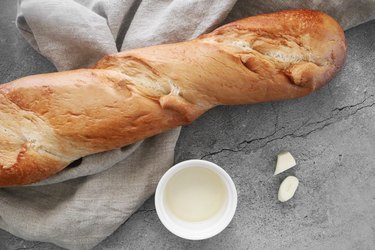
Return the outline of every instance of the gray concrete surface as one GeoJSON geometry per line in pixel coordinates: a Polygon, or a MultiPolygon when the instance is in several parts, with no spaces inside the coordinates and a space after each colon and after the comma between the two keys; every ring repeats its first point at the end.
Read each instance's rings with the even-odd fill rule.
{"type": "MultiPolygon", "coordinates": [[[[375,27],[375,21],[357,27],[346,32],[349,48],[347,63],[339,75],[327,86],[307,97],[298,100],[245,106],[220,107],[210,111],[191,125],[183,128],[176,150],[176,162],[193,158],[207,159],[221,165],[233,178],[238,190],[239,200],[237,212],[229,227],[216,237],[201,241],[189,241],[178,238],[167,231],[157,218],[152,198],[112,235],[94,249],[102,249],[371,249],[375,249],[375,27]],[[280,182],[288,175],[296,175],[300,180],[300,185],[295,196],[291,201],[284,204],[277,201],[277,192],[280,182]],[[298,166],[274,178],[273,173],[277,153],[281,150],[289,150],[297,158],[298,166]]],[[[14,23],[14,1],[2,0],[0,10],[0,83],[6,82],[25,75],[53,71],[53,66],[31,49],[17,32],[14,23]]],[[[0,230],[0,249],[61,249],[51,244],[25,241],[0,230]]]]}

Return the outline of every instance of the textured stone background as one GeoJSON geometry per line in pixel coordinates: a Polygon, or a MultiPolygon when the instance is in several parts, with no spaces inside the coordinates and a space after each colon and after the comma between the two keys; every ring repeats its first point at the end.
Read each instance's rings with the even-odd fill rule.
{"type": "MultiPolygon", "coordinates": [[[[220,107],[210,111],[191,125],[183,129],[176,150],[176,162],[193,158],[207,159],[221,165],[233,178],[238,190],[239,200],[237,212],[229,227],[219,235],[211,239],[197,242],[183,240],[169,233],[158,220],[152,198],[121,227],[94,249],[374,249],[375,243],[375,21],[354,28],[346,32],[349,49],[346,65],[339,75],[327,86],[307,97],[298,100],[243,106],[220,107]],[[294,198],[283,205],[277,201],[277,192],[280,182],[291,173],[300,179],[300,185],[294,198]],[[281,150],[289,150],[296,158],[299,165],[286,173],[273,177],[276,155],[281,150]]],[[[17,32],[14,21],[15,1],[1,0],[0,9],[0,83],[6,82],[27,75],[51,71],[55,68],[32,49],[17,32]]],[[[25,241],[0,230],[0,249],[61,249],[51,244],[25,241]]]]}

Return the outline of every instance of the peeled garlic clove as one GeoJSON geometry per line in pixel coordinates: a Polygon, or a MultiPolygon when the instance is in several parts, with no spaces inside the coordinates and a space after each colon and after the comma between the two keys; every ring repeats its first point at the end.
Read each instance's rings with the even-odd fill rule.
{"type": "Polygon", "coordinates": [[[274,175],[276,175],[289,169],[295,166],[296,164],[296,162],[293,156],[288,152],[282,152],[278,154],[277,158],[277,162],[275,170],[274,175]]]}
{"type": "Polygon", "coordinates": [[[288,177],[284,179],[284,180],[281,184],[279,189],[278,196],[279,201],[283,202],[287,201],[293,197],[297,189],[299,182],[299,180],[294,176],[288,176],[288,177]]]}

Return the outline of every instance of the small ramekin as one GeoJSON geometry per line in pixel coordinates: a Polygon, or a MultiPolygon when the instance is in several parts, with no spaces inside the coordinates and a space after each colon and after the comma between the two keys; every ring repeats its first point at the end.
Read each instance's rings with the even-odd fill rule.
{"type": "Polygon", "coordinates": [[[235,213],[237,205],[237,192],[232,179],[221,167],[211,162],[203,160],[188,160],[179,163],[170,168],[163,176],[160,180],[157,187],[155,195],[155,205],[158,216],[164,226],[172,233],[182,238],[192,240],[203,240],[215,236],[225,229],[231,221],[235,213]],[[201,167],[209,169],[218,175],[222,180],[226,188],[227,194],[226,202],[220,212],[210,219],[200,222],[188,222],[178,219],[169,212],[164,203],[164,199],[165,189],[169,180],[178,172],[188,167],[201,167]]]}

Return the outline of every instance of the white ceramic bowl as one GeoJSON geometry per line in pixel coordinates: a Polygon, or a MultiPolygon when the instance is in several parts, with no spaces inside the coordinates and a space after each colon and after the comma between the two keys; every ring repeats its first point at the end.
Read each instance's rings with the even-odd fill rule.
{"type": "Polygon", "coordinates": [[[161,179],[158,184],[155,195],[155,204],[157,213],[163,225],[171,232],[179,237],[191,240],[200,240],[209,238],[215,236],[226,228],[234,216],[237,205],[237,194],[235,186],[229,175],[219,166],[211,162],[203,160],[189,160],[187,161],[181,162],[175,165],[166,172],[161,179]],[[220,177],[226,188],[227,194],[227,198],[221,210],[214,216],[206,220],[198,222],[190,222],[182,220],[173,215],[167,208],[165,202],[165,190],[168,182],[177,172],[190,167],[200,167],[209,169],[220,177]]]}

